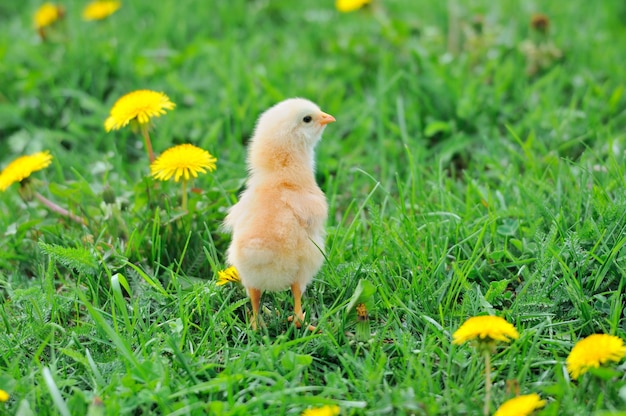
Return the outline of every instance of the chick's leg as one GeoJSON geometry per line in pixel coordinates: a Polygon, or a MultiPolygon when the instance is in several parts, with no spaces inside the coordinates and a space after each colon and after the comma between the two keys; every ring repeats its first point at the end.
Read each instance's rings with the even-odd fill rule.
{"type": "Polygon", "coordinates": [[[251,325],[253,330],[257,330],[259,322],[259,317],[258,313],[259,313],[261,294],[262,294],[261,290],[253,288],[248,288],[248,294],[250,298],[252,306],[252,320],[251,325]]]}
{"type": "Polygon", "coordinates": [[[302,294],[299,283],[295,283],[291,285],[291,289],[294,299],[294,321],[296,325],[299,329],[304,321],[304,314],[302,310],[301,299],[302,294]]]}
{"type": "MultiPolygon", "coordinates": [[[[301,300],[302,292],[299,284],[295,283],[291,285],[291,289],[294,299],[294,317],[290,317],[289,321],[293,320],[297,328],[301,328],[302,324],[304,323],[305,315],[302,309],[301,300]]],[[[317,327],[310,325],[307,327],[309,331],[317,331],[317,327]]]]}

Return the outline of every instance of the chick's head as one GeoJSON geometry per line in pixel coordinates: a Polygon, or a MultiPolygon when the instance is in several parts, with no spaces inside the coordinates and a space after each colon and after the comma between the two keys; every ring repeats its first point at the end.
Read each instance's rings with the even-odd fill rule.
{"type": "Polygon", "coordinates": [[[321,111],[319,107],[311,101],[300,98],[291,98],[278,103],[263,113],[259,119],[255,130],[254,139],[259,140],[270,141],[278,145],[313,147],[320,139],[326,125],[335,121],[334,117],[321,111]]]}

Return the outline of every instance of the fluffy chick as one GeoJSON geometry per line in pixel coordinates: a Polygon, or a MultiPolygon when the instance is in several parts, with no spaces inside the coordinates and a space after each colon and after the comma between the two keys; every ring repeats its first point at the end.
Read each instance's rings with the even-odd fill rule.
{"type": "Polygon", "coordinates": [[[228,262],[238,269],[242,283],[246,288],[252,304],[253,316],[252,326],[256,329],[262,291],[277,291],[291,288],[294,300],[295,323],[299,328],[304,319],[300,297],[323,263],[324,257],[325,224],[328,208],[325,196],[314,179],[314,150],[327,124],[334,122],[334,117],[321,111],[317,105],[305,99],[293,98],[281,102],[264,112],[258,119],[254,133],[249,145],[247,162],[249,175],[245,188],[237,204],[231,207],[225,220],[225,227],[232,232],[232,240],[227,254],[228,262]]]}

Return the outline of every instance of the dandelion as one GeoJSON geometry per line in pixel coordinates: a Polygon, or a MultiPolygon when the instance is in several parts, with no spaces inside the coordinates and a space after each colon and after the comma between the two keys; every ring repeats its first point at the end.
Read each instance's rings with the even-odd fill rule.
{"type": "Polygon", "coordinates": [[[495,413],[494,416],[528,416],[535,410],[545,406],[546,401],[541,399],[539,395],[535,393],[527,395],[522,395],[508,400],[501,405],[495,413]]]}
{"type": "Polygon", "coordinates": [[[372,1],[370,0],[336,0],[335,5],[337,10],[341,12],[350,12],[355,11],[361,8],[372,1]]]}
{"type": "Polygon", "coordinates": [[[50,165],[53,158],[47,150],[30,155],[20,157],[9,163],[0,174],[0,191],[4,191],[11,185],[15,183],[21,182],[29,177],[33,173],[43,169],[50,165]]]}
{"type": "Polygon", "coordinates": [[[34,25],[39,34],[42,39],[45,39],[45,34],[44,29],[50,26],[60,19],[64,17],[64,9],[61,7],[53,3],[45,3],[36,10],[34,17],[34,25]]]}
{"type": "Polygon", "coordinates": [[[355,333],[357,341],[364,342],[371,338],[371,329],[369,316],[367,306],[365,303],[360,303],[356,308],[357,318],[356,329],[355,333]]]}
{"type": "Polygon", "coordinates": [[[154,161],[154,155],[148,131],[148,124],[152,117],[159,117],[175,107],[174,103],[170,101],[169,97],[163,93],[149,90],[137,90],[123,96],[116,101],[111,110],[110,115],[106,120],[104,126],[106,131],[118,130],[132,122],[138,123],[145,142],[147,152],[151,163],[154,161]]]}
{"type": "Polygon", "coordinates": [[[591,368],[597,368],[609,361],[618,362],[626,356],[626,347],[623,340],[616,336],[605,334],[593,334],[576,343],[572,349],[566,361],[567,368],[573,379],[578,379],[578,377],[586,372],[591,368]]]}
{"type": "Polygon", "coordinates": [[[453,344],[461,344],[467,341],[476,341],[480,343],[494,343],[495,341],[510,342],[510,340],[519,338],[519,334],[513,325],[509,323],[501,317],[493,316],[476,316],[468,319],[453,335],[453,344]]]}
{"type": "Polygon", "coordinates": [[[152,176],[160,180],[168,180],[172,178],[177,182],[182,178],[187,181],[192,177],[197,177],[199,173],[206,173],[206,170],[214,171],[216,167],[215,162],[218,160],[207,151],[190,144],[181,144],[165,151],[151,166],[152,176]]]}
{"type": "Polygon", "coordinates": [[[453,344],[461,344],[472,340],[476,345],[479,352],[484,356],[485,362],[485,399],[483,411],[485,415],[489,415],[489,408],[491,389],[491,354],[495,349],[496,341],[509,342],[513,339],[519,338],[519,334],[515,327],[502,318],[495,316],[478,316],[467,319],[453,335],[453,344]]]}
{"type": "Polygon", "coordinates": [[[106,131],[117,130],[128,125],[132,121],[136,121],[140,124],[147,124],[152,117],[159,117],[167,112],[164,110],[170,110],[174,108],[175,104],[171,102],[168,96],[161,92],[157,92],[149,90],[137,90],[123,96],[117,100],[111,110],[110,115],[105,122],[105,127],[106,131]]]}
{"type": "Polygon", "coordinates": [[[10,396],[5,390],[0,389],[0,403],[5,402],[9,400],[10,396]]]}
{"type": "Polygon", "coordinates": [[[367,307],[363,302],[356,307],[357,316],[359,321],[366,320],[369,318],[368,315],[367,307]]]}
{"type": "Polygon", "coordinates": [[[35,28],[39,30],[51,25],[58,20],[63,16],[63,9],[55,4],[51,3],[45,3],[36,10],[34,17],[35,28]]]}
{"type": "Polygon", "coordinates": [[[237,270],[233,265],[224,270],[218,271],[218,280],[216,284],[220,286],[224,285],[228,283],[241,283],[240,277],[237,270]]]}
{"type": "Polygon", "coordinates": [[[548,32],[550,25],[550,19],[545,15],[540,13],[536,13],[531,16],[530,26],[535,30],[542,34],[546,34],[548,32]]]}
{"type": "Polygon", "coordinates": [[[549,17],[543,14],[538,13],[531,15],[530,26],[532,30],[531,34],[531,38],[527,39],[520,43],[519,49],[526,59],[526,73],[531,76],[536,74],[551,67],[557,62],[563,58],[563,52],[549,38],[550,21],[549,17]]]}
{"type": "Polygon", "coordinates": [[[25,202],[29,201],[34,197],[54,212],[67,217],[82,224],[86,223],[84,219],[73,214],[49,200],[39,193],[32,191],[29,183],[30,179],[30,175],[49,166],[52,161],[52,157],[48,151],[43,151],[31,155],[21,156],[9,163],[0,174],[0,191],[5,191],[10,186],[15,183],[20,183],[20,195],[25,202]]]}
{"type": "Polygon", "coordinates": [[[367,342],[371,337],[370,315],[375,309],[375,299],[376,287],[369,281],[364,279],[360,279],[350,301],[346,307],[346,310],[348,319],[352,319],[356,318],[356,331],[355,329],[356,340],[360,342],[367,342]]]}
{"type": "Polygon", "coordinates": [[[156,179],[164,181],[171,179],[173,177],[176,182],[182,179],[182,187],[183,191],[182,202],[183,209],[185,210],[187,206],[187,199],[186,186],[187,182],[191,177],[195,178],[201,173],[211,172],[215,170],[217,159],[207,151],[190,144],[182,144],[171,148],[167,150],[150,165],[151,175],[156,179]]]}
{"type": "Polygon", "coordinates": [[[82,13],[83,19],[89,21],[98,20],[102,20],[116,12],[121,6],[121,4],[119,1],[97,0],[90,3],[84,8],[82,13]]]}
{"type": "Polygon", "coordinates": [[[327,405],[322,407],[314,408],[310,408],[304,411],[300,416],[336,416],[340,414],[340,410],[339,406],[335,405],[327,405]]]}

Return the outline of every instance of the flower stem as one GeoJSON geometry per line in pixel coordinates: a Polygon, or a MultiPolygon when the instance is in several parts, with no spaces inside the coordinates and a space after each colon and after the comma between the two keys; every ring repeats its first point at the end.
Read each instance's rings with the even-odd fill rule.
{"type": "Polygon", "coordinates": [[[150,163],[154,162],[155,158],[150,138],[148,130],[148,124],[146,123],[142,123],[144,124],[140,124],[140,127],[141,133],[144,139],[146,150],[148,154],[149,160],[150,163]]]}
{"type": "Polygon", "coordinates": [[[487,416],[489,415],[489,410],[491,391],[491,354],[487,349],[484,353],[485,357],[485,379],[486,377],[485,385],[485,399],[483,411],[484,415],[487,416]]]}
{"type": "Polygon", "coordinates": [[[182,182],[182,208],[185,212],[187,209],[187,180],[183,179],[182,182]]]}
{"type": "Polygon", "coordinates": [[[56,204],[37,192],[35,192],[33,196],[51,210],[76,222],[82,225],[88,225],[85,219],[72,213],[56,204]]]}

